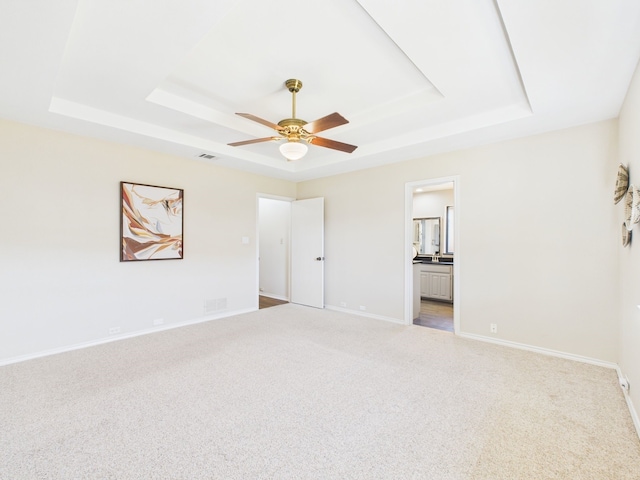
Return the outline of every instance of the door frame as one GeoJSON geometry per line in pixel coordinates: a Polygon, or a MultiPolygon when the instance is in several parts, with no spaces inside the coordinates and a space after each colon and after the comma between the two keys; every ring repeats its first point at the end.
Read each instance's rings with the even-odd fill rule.
{"type": "Polygon", "coordinates": [[[431,178],[419,181],[406,182],[405,187],[405,253],[404,257],[405,265],[405,280],[404,323],[410,326],[413,322],[413,297],[414,293],[413,278],[413,192],[417,186],[429,186],[453,182],[454,198],[454,238],[455,246],[453,272],[454,272],[453,287],[454,332],[457,336],[460,332],[460,269],[461,265],[460,218],[461,205],[460,196],[460,175],[454,175],[445,177],[431,178]]]}

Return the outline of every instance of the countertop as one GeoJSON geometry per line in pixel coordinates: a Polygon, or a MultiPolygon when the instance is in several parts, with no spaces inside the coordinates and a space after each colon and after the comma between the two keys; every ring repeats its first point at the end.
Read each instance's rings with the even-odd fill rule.
{"type": "Polygon", "coordinates": [[[453,260],[448,260],[434,262],[428,259],[414,259],[412,264],[416,264],[437,265],[447,265],[451,266],[454,264],[453,260]]]}

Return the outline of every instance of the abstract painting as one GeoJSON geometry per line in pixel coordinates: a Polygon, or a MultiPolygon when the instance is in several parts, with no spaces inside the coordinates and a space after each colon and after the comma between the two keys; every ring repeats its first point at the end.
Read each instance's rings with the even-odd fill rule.
{"type": "Polygon", "coordinates": [[[161,187],[134,183],[121,182],[121,233],[120,262],[148,260],[177,259],[183,259],[183,189],[161,187]]]}

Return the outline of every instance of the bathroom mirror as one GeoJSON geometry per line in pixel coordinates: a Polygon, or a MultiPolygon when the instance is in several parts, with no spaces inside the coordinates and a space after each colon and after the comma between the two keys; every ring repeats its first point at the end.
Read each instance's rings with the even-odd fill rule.
{"type": "Polygon", "coordinates": [[[427,217],[425,218],[414,218],[414,236],[413,243],[418,252],[419,255],[433,255],[440,254],[440,217],[427,217]]]}

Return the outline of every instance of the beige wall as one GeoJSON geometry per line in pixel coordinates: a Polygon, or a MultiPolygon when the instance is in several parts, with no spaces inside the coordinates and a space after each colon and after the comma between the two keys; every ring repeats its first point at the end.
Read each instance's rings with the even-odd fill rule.
{"type": "MultiPolygon", "coordinates": [[[[4,212],[0,281],[4,299],[0,307],[0,360],[108,338],[108,328],[120,325],[123,334],[149,330],[155,318],[163,318],[166,325],[204,318],[205,301],[226,298],[228,313],[257,307],[256,236],[256,193],[303,198],[325,196],[326,305],[360,311],[362,305],[370,315],[404,321],[405,264],[405,183],[459,175],[460,244],[456,256],[460,264],[460,323],[462,333],[489,336],[489,323],[499,324],[496,338],[610,362],[618,362],[619,328],[619,299],[620,213],[611,200],[617,160],[618,122],[614,120],[298,184],[275,180],[184,159],[9,122],[0,122],[0,157],[4,212]],[[118,263],[118,185],[121,180],[185,188],[185,259],[179,261],[118,263]],[[242,245],[242,236],[250,237],[250,245],[242,245]]],[[[635,361],[628,342],[623,350],[628,363],[635,361]]],[[[626,320],[629,333],[638,322],[635,316],[626,320]]]]}
{"type": "Polygon", "coordinates": [[[256,233],[256,193],[295,197],[295,184],[143,150],[0,120],[0,187],[3,209],[0,258],[0,361],[45,351],[108,338],[109,328],[119,326],[123,335],[152,329],[154,319],[163,318],[165,326],[205,318],[204,303],[209,300],[226,299],[227,307],[215,315],[257,308],[256,233]],[[184,260],[119,263],[119,182],[123,180],[184,189],[184,260]],[[250,237],[250,245],[242,244],[242,236],[250,237]]]}
{"type": "Polygon", "coordinates": [[[609,362],[617,362],[619,336],[618,275],[619,219],[611,201],[617,154],[617,122],[613,120],[467,150],[302,183],[298,185],[298,198],[325,196],[326,304],[338,308],[343,301],[353,311],[364,305],[367,313],[402,321],[404,317],[405,265],[405,183],[459,175],[460,244],[455,255],[460,262],[460,324],[462,333],[489,336],[489,323],[498,323],[498,333],[495,338],[609,362]]]}
{"type": "MultiPolygon", "coordinates": [[[[631,385],[630,394],[637,411],[640,406],[640,311],[636,305],[640,305],[640,230],[637,224],[633,229],[631,245],[626,249],[618,245],[619,260],[621,269],[620,281],[621,293],[619,302],[621,310],[620,349],[620,366],[623,374],[627,376],[631,385]]],[[[620,162],[628,166],[629,170],[631,183],[640,186],[640,67],[636,71],[619,117],[620,162]]],[[[624,218],[622,202],[616,206],[617,220],[618,225],[622,224],[624,218]]]]}
{"type": "Polygon", "coordinates": [[[413,217],[417,218],[428,217],[440,217],[442,226],[444,227],[446,211],[446,206],[454,206],[454,199],[453,188],[446,190],[438,190],[413,194],[413,217]]]}

